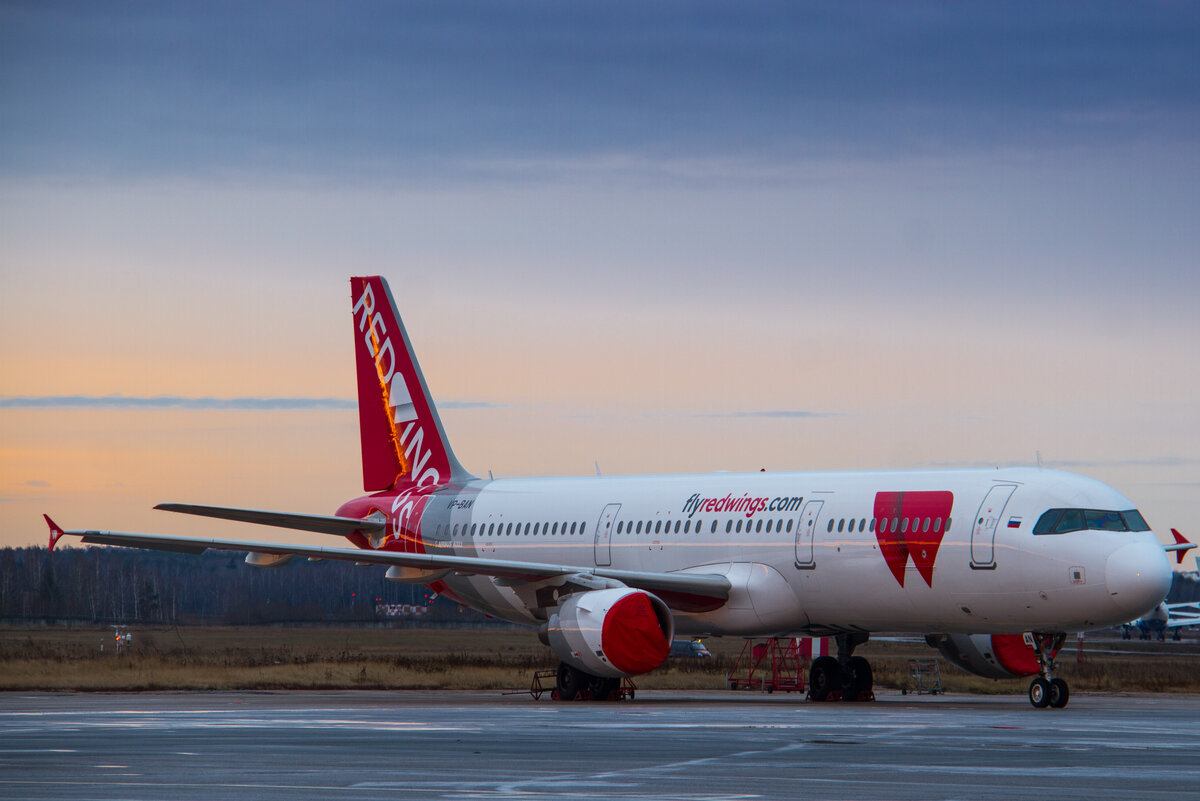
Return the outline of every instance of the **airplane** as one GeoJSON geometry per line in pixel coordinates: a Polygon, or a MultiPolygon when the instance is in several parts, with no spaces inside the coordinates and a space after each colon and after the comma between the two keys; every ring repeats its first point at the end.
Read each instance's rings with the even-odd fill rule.
{"type": "Polygon", "coordinates": [[[1200,626],[1200,603],[1194,602],[1172,603],[1174,604],[1161,603],[1147,615],[1122,625],[1122,639],[1132,639],[1134,630],[1138,631],[1140,640],[1149,640],[1156,637],[1160,641],[1165,641],[1167,630],[1171,631],[1173,640],[1182,640],[1182,631],[1187,628],[1200,626]]]}
{"type": "MultiPolygon", "coordinates": [[[[193,553],[215,550],[247,552],[248,564],[272,568],[297,557],[386,566],[388,580],[427,585],[435,592],[494,617],[534,627],[558,659],[556,697],[601,700],[619,693],[621,679],[650,672],[665,663],[674,636],[833,636],[839,654],[819,657],[811,664],[809,697],[816,701],[873,699],[871,664],[853,651],[877,631],[925,632],[936,647],[956,642],[969,650],[976,637],[999,641],[1029,640],[1020,675],[1034,675],[1028,694],[1034,707],[1064,707],[1070,695],[1067,683],[1053,674],[1055,653],[1068,632],[1119,624],[1156,608],[1172,582],[1166,553],[1196,547],[1188,542],[1164,547],[1130,500],[1099,481],[1066,472],[1037,468],[751,473],[482,479],[468,472],[456,458],[385,279],[373,276],[350,278],[364,492],[329,516],[164,502],[155,509],[330,535],[351,546],[290,544],[60,528],[47,516],[51,549],[66,534],[88,543],[193,553]]],[[[990,668],[982,650],[976,670],[990,668]]]]}

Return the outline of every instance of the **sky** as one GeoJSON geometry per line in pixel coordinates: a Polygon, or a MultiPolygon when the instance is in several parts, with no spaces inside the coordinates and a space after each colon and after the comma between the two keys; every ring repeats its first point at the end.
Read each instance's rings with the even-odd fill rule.
{"type": "Polygon", "coordinates": [[[268,539],[297,537],[151,511],[155,502],[176,501],[328,513],[361,491],[347,277],[380,273],[388,278],[459,459],[479,476],[635,473],[1027,465],[1037,461],[1100,478],[1132,498],[1156,530],[1200,534],[1200,315],[1200,10],[1192,3],[482,3],[0,3],[0,546],[45,543],[44,511],[65,526],[268,539]]]}

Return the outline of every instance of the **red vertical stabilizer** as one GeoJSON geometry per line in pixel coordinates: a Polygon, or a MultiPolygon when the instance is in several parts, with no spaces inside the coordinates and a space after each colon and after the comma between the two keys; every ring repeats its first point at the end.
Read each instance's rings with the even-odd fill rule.
{"type": "Polygon", "coordinates": [[[421,486],[432,486],[471,478],[454,457],[387,284],[381,276],[351,277],[364,489],[369,492],[389,489],[409,483],[421,486]]]}

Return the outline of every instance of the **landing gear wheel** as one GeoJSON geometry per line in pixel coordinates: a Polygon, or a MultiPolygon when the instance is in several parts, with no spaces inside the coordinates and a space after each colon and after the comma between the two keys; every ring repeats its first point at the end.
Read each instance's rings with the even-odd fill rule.
{"type": "Polygon", "coordinates": [[[561,662],[557,670],[556,687],[559,699],[565,701],[572,701],[584,687],[587,681],[587,675],[572,666],[561,662]]]}
{"type": "Polygon", "coordinates": [[[1062,708],[1067,705],[1069,698],[1069,689],[1066,681],[1060,678],[1055,678],[1049,683],[1048,702],[1050,707],[1055,708],[1062,708]]]}
{"type": "Polygon", "coordinates": [[[873,676],[869,662],[863,657],[856,656],[850,658],[845,682],[844,700],[850,701],[870,699],[873,687],[873,676]]]}
{"type": "Polygon", "coordinates": [[[613,694],[619,690],[621,679],[590,676],[588,680],[587,687],[592,701],[607,701],[613,694]]]}
{"type": "Polygon", "coordinates": [[[818,702],[826,701],[832,691],[841,689],[843,685],[842,669],[837,659],[831,656],[823,656],[814,660],[810,669],[809,683],[811,700],[818,702]]]}
{"type": "Polygon", "coordinates": [[[1050,702],[1050,689],[1051,683],[1044,678],[1039,677],[1033,680],[1029,687],[1029,698],[1032,705],[1036,708],[1044,708],[1048,706],[1050,702]]]}

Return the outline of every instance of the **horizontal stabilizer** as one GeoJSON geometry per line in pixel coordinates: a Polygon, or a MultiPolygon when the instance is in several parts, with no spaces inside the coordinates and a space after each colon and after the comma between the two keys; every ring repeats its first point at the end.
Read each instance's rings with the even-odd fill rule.
{"type": "Polygon", "coordinates": [[[359,532],[369,536],[376,536],[384,533],[386,522],[331,516],[310,515],[280,512],[174,503],[157,504],[154,509],[214,518],[223,519],[333,535],[346,536],[359,532]]]}

